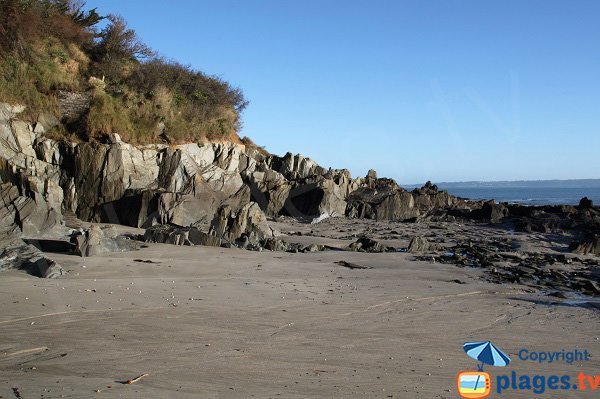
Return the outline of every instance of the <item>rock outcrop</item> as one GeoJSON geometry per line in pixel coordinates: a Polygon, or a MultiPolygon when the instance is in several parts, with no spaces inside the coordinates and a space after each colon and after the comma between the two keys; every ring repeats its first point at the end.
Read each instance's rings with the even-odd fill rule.
{"type": "Polygon", "coordinates": [[[577,241],[572,243],[570,247],[571,252],[578,254],[585,255],[590,254],[600,256],[600,237],[597,236],[587,240],[581,242],[577,241]]]}
{"type": "Polygon", "coordinates": [[[361,252],[381,253],[382,252],[396,252],[396,248],[386,246],[379,242],[375,240],[365,237],[361,237],[356,241],[349,245],[348,249],[352,251],[361,252]]]}
{"type": "Polygon", "coordinates": [[[427,238],[421,236],[417,236],[412,238],[407,249],[407,252],[412,253],[419,253],[439,251],[441,249],[439,245],[435,243],[430,242],[427,238]]]}
{"type": "Polygon", "coordinates": [[[66,232],[66,229],[62,223],[62,215],[47,202],[38,196],[39,192],[32,191],[30,196],[20,195],[18,187],[10,183],[0,184],[0,236],[4,237],[24,235],[30,237],[40,237],[52,235],[58,232],[66,232]]]}
{"type": "Polygon", "coordinates": [[[221,238],[202,232],[198,227],[184,227],[172,225],[154,225],[146,230],[143,239],[145,242],[158,243],[163,243],[177,245],[186,245],[191,246],[196,245],[213,246],[218,247],[222,245],[222,241],[221,238]]]}
{"type": "MultiPolygon", "coordinates": [[[[31,190],[30,198],[41,197],[59,216],[61,212],[72,212],[85,221],[114,223],[147,228],[156,224],[171,224],[186,226],[211,221],[220,207],[227,205],[234,214],[253,201],[268,216],[286,215],[313,218],[324,214],[401,221],[420,217],[434,208],[452,206],[457,199],[429,184],[411,193],[400,188],[393,180],[379,178],[372,169],[365,178],[353,179],[347,170],[325,169],[306,157],[289,153],[280,157],[232,143],[168,145],[160,144],[136,146],[123,142],[117,134],[110,135],[102,142],[76,143],[58,142],[43,136],[44,124],[56,123],[48,116],[32,125],[17,119],[23,108],[0,104],[0,158],[5,162],[3,182],[11,182],[19,187],[19,192],[31,190]]],[[[85,108],[85,99],[77,99],[74,106],[65,96],[63,118],[74,117],[85,108]]]]}
{"type": "MultiPolygon", "coordinates": [[[[74,214],[83,221],[121,224],[148,229],[146,240],[209,245],[263,246],[282,247],[288,244],[275,240],[265,218],[287,215],[315,222],[334,215],[390,221],[409,222],[425,219],[438,220],[468,219],[488,223],[512,222],[518,229],[533,231],[552,231],[556,229],[572,229],[588,235],[600,231],[600,211],[587,199],[582,199],[578,207],[528,207],[490,202],[472,202],[457,198],[428,182],[422,187],[409,192],[400,187],[391,179],[379,178],[373,169],[363,178],[352,178],[347,170],[325,169],[304,156],[288,153],[281,157],[236,143],[222,143],[170,145],[162,144],[136,146],[123,142],[117,134],[108,135],[102,142],[73,143],[53,140],[43,135],[47,129],[58,123],[58,119],[44,113],[32,124],[18,118],[24,107],[0,104],[0,237],[34,237],[67,233],[63,219],[64,214],[74,214]],[[203,232],[195,227],[212,221],[210,231],[203,232]]],[[[115,245],[115,238],[99,238],[93,230],[73,238],[82,255],[102,252],[115,245]]],[[[61,106],[64,121],[86,111],[86,98],[65,98],[61,106]]]]}
{"type": "Polygon", "coordinates": [[[21,240],[15,240],[8,242],[4,242],[2,248],[0,248],[0,272],[11,269],[16,269],[23,270],[32,275],[44,278],[58,278],[64,274],[63,268],[57,263],[45,255],[34,246],[26,243],[21,240]]]}
{"type": "Polygon", "coordinates": [[[509,210],[506,206],[502,204],[498,204],[493,201],[488,201],[483,203],[482,207],[472,211],[469,216],[475,220],[491,223],[499,223],[509,214],[509,210]]]}
{"type": "Polygon", "coordinates": [[[114,252],[122,252],[137,249],[137,244],[129,238],[119,235],[114,227],[101,227],[93,224],[89,229],[72,234],[70,242],[73,244],[72,252],[77,255],[84,257],[94,256],[114,252]]]}
{"type": "Polygon", "coordinates": [[[444,191],[439,191],[437,187],[428,182],[421,188],[409,192],[401,188],[392,179],[377,179],[367,176],[368,186],[357,189],[349,194],[346,215],[350,217],[397,221],[413,221],[420,217],[424,217],[430,212],[437,209],[446,209],[457,206],[464,202],[444,191]]]}
{"type": "Polygon", "coordinates": [[[226,205],[220,208],[211,223],[209,234],[223,239],[230,243],[235,243],[239,246],[244,247],[249,243],[256,244],[264,240],[275,236],[274,230],[268,224],[264,213],[256,203],[252,202],[243,206],[240,210],[236,212],[230,207],[226,205]]]}
{"type": "Polygon", "coordinates": [[[224,205],[219,208],[212,221],[208,232],[204,232],[194,225],[186,227],[174,225],[156,225],[146,229],[143,239],[147,242],[167,243],[177,245],[233,246],[248,249],[258,249],[262,247],[266,240],[274,238],[276,233],[269,225],[265,215],[256,203],[251,202],[241,207],[237,212],[228,205],[224,205]]]}

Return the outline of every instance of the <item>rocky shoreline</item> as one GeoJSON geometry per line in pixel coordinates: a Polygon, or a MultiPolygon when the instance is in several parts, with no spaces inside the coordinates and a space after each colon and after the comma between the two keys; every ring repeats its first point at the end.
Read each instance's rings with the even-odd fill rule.
{"type": "Polygon", "coordinates": [[[352,178],[347,170],[325,169],[303,155],[274,156],[258,149],[230,143],[132,146],[115,135],[108,136],[105,142],[78,143],[55,141],[44,136],[46,117],[31,125],[18,118],[24,107],[0,104],[0,237],[0,270],[19,268],[41,277],[60,277],[65,271],[40,251],[69,252],[83,257],[139,248],[144,242],[195,245],[292,252],[345,251],[378,252],[409,251],[419,260],[482,268],[488,281],[519,283],[537,288],[554,290],[556,295],[566,291],[599,296],[600,209],[585,197],[578,206],[527,206],[461,199],[440,190],[429,182],[419,189],[407,192],[391,179],[379,178],[374,170],[362,178],[352,178]],[[361,221],[342,245],[325,245],[318,242],[297,242],[295,234],[282,234],[275,226],[287,221],[313,226],[315,230],[335,219],[347,223],[361,221]],[[558,244],[546,251],[523,249],[499,232],[529,236],[529,246],[536,246],[535,240],[551,240],[558,244]],[[403,245],[390,245],[387,240],[416,227],[420,232],[403,245]],[[387,236],[378,236],[360,223],[376,225],[382,223],[392,226],[387,236]],[[486,233],[481,238],[455,232],[462,226],[486,233]],[[106,224],[144,230],[125,234],[106,224]],[[444,237],[438,236],[440,231],[449,232],[444,237]]]}

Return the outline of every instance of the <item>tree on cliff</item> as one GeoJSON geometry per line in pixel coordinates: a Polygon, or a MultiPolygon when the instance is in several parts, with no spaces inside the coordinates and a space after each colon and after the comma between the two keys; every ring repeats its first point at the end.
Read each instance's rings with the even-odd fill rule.
{"type": "Polygon", "coordinates": [[[110,15],[106,18],[111,22],[98,34],[98,40],[94,46],[90,49],[90,55],[94,63],[94,72],[99,75],[113,79],[120,80],[127,72],[126,64],[140,60],[145,60],[156,55],[153,50],[141,41],[134,30],[128,28],[123,18],[115,15],[110,15]]]}
{"type": "Polygon", "coordinates": [[[96,9],[84,10],[84,3],[78,3],[72,0],[47,0],[43,1],[21,0],[0,0],[0,53],[5,54],[13,51],[22,56],[26,55],[27,51],[35,42],[51,36],[65,42],[74,42],[80,45],[90,40],[94,33],[94,27],[104,18],[97,13],[96,9]]]}

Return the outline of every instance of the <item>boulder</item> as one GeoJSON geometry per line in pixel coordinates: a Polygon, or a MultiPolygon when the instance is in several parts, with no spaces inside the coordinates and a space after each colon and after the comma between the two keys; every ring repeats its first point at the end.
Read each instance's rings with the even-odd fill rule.
{"type": "Polygon", "coordinates": [[[137,249],[137,244],[132,240],[124,236],[120,236],[114,227],[107,226],[103,227],[94,225],[87,229],[74,233],[71,237],[71,242],[73,245],[73,250],[74,254],[84,257],[95,256],[113,252],[122,252],[137,249]]]}
{"type": "Polygon", "coordinates": [[[440,250],[440,246],[427,240],[427,238],[421,236],[417,236],[412,238],[406,251],[410,253],[415,253],[432,252],[440,250]]]}
{"type": "Polygon", "coordinates": [[[279,238],[268,238],[264,240],[262,244],[263,248],[272,251],[279,251],[284,252],[289,250],[290,248],[289,244],[279,238]]]}
{"type": "Polygon", "coordinates": [[[211,223],[209,234],[222,238],[231,243],[233,243],[244,236],[250,241],[256,243],[267,238],[275,237],[274,231],[269,225],[263,212],[256,202],[252,202],[242,207],[237,213],[229,205],[221,206],[211,223]]]}
{"type": "Polygon", "coordinates": [[[45,255],[32,245],[26,243],[21,240],[15,240],[8,243],[5,242],[0,250],[0,271],[15,269],[23,270],[32,275],[44,278],[57,278],[65,274],[63,268],[57,263],[45,255]]]}

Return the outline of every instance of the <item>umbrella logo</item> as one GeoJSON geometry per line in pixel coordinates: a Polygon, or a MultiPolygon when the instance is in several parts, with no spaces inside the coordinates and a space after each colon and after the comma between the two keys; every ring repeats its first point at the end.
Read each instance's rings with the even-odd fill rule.
{"type": "Polygon", "coordinates": [[[478,361],[477,371],[464,371],[458,374],[457,379],[457,384],[458,392],[461,397],[469,399],[480,399],[489,396],[491,392],[491,378],[489,374],[483,371],[485,364],[500,367],[507,366],[511,360],[508,356],[488,340],[483,342],[467,342],[462,346],[467,355],[478,361]]]}

